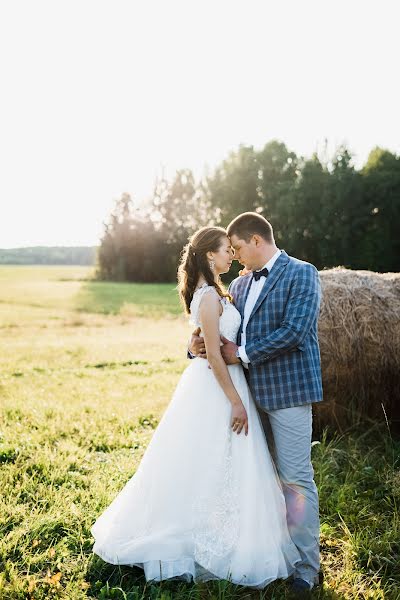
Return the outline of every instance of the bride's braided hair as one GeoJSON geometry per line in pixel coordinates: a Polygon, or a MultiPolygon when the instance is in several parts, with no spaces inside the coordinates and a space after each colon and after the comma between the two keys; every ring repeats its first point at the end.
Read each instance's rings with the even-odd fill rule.
{"type": "Polygon", "coordinates": [[[227,235],[224,228],[216,227],[203,227],[193,234],[189,240],[189,242],[182,250],[180,262],[178,269],[178,286],[179,296],[186,313],[190,315],[190,304],[192,300],[194,292],[201,274],[203,275],[208,285],[214,286],[220,296],[231,298],[225,289],[221,281],[215,282],[213,273],[210,268],[207,256],[207,251],[217,252],[223,240],[227,235]]]}

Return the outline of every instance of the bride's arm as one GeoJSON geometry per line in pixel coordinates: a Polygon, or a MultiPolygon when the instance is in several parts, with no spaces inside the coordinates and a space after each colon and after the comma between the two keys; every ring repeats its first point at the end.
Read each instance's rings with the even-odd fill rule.
{"type": "Polygon", "coordinates": [[[220,301],[215,293],[206,293],[202,298],[199,309],[199,314],[206,348],[207,358],[211,368],[216,378],[232,405],[233,410],[232,415],[232,426],[235,420],[240,423],[237,429],[233,426],[233,430],[239,433],[244,426],[246,436],[248,431],[248,421],[247,414],[237,390],[234,386],[227,367],[221,354],[220,345],[219,318],[220,301]]]}

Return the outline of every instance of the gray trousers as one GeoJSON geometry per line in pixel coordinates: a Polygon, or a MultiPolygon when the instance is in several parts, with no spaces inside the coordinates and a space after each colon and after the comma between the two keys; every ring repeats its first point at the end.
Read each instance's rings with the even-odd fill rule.
{"type": "Polygon", "coordinates": [[[311,460],[312,410],[312,403],[294,407],[272,410],[257,407],[259,412],[270,451],[276,466],[282,486],[286,502],[288,527],[291,538],[298,549],[302,559],[296,569],[294,576],[305,580],[313,586],[318,580],[318,575],[320,564],[319,541],[319,502],[317,488],[313,478],[314,472],[311,460]]]}

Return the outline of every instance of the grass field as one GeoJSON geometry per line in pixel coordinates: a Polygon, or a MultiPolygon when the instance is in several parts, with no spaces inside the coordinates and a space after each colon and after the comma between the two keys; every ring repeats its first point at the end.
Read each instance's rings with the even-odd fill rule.
{"type": "MultiPolygon", "coordinates": [[[[91,553],[92,543],[90,526],[134,472],[186,364],[185,345],[191,328],[182,316],[173,285],[110,284],[90,281],[91,269],[80,267],[6,267],[0,267],[0,327],[2,346],[0,357],[0,489],[0,599],[36,599],[59,598],[183,599],[286,598],[286,583],[273,584],[261,592],[223,582],[195,585],[171,582],[154,585],[146,584],[140,570],[109,565],[91,553]]],[[[373,428],[350,432],[345,437],[326,432],[313,446],[313,460],[321,507],[321,551],[325,580],[323,588],[313,591],[313,598],[400,598],[400,443],[390,437],[384,423],[373,428]]]]}

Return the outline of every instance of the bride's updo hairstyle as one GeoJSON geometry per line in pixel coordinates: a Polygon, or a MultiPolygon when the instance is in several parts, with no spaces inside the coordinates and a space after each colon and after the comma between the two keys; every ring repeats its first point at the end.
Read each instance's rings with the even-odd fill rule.
{"type": "Polygon", "coordinates": [[[216,284],[213,273],[209,265],[209,260],[207,257],[207,251],[217,252],[222,243],[223,239],[227,237],[226,230],[221,227],[203,227],[193,234],[189,240],[189,242],[182,250],[180,262],[178,269],[178,290],[180,299],[186,313],[190,315],[190,304],[200,275],[203,275],[208,285],[213,286],[221,297],[232,298],[226,291],[222,283],[219,278],[216,284]]]}

